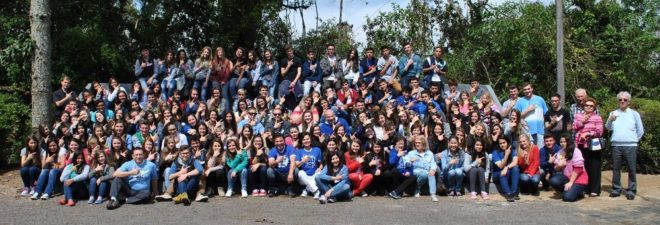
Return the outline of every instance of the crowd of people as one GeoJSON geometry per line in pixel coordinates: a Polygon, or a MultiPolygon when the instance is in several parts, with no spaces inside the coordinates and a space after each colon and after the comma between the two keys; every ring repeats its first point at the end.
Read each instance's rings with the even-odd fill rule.
{"type": "Polygon", "coordinates": [[[39,126],[39,133],[29,137],[20,153],[23,188],[21,195],[46,201],[61,189],[63,196],[58,203],[74,207],[79,199],[86,199],[88,204],[107,204],[107,209],[114,209],[125,203],[142,203],[154,200],[189,205],[192,201],[203,202],[214,196],[233,197],[311,196],[322,204],[350,200],[355,197],[386,196],[397,199],[407,196],[429,195],[432,201],[438,201],[438,195],[456,196],[469,195],[469,199],[489,200],[489,193],[497,192],[512,202],[519,199],[519,194],[537,195],[552,188],[567,201],[575,201],[585,196],[596,197],[601,194],[600,183],[602,152],[605,147],[604,128],[612,131],[608,141],[613,153],[614,170],[612,198],[623,194],[633,200],[636,192],[635,172],[638,143],[644,132],[639,113],[629,107],[631,97],[628,92],[618,93],[619,108],[602,119],[597,102],[583,89],[575,90],[576,102],[568,109],[562,108],[560,95],[549,96],[550,105],[546,105],[546,98],[534,94],[534,84],[510,85],[508,98],[502,105],[475,79],[471,80],[469,90],[459,91],[456,81],[447,80],[448,66],[441,47],[435,47],[433,56],[423,57],[416,54],[411,43],[405,43],[400,57],[393,56],[387,46],[381,47],[379,58],[373,48],[366,48],[361,59],[356,49],[351,49],[344,58],[336,54],[334,44],[327,45],[326,54],[318,59],[313,51],[307,51],[304,59],[295,55],[290,45],[285,48],[286,58],[275,60],[271,51],[261,54],[238,47],[230,57],[220,48],[204,47],[194,62],[184,50],[166,52],[162,59],[154,58],[145,47],[135,63],[135,80],[127,91],[115,78],[109,78],[107,87],[99,81],[92,81],[89,88],[72,88],[70,77],[61,78],[61,88],[53,93],[57,121],[39,126]],[[620,172],[623,160],[628,163],[629,187],[624,190],[620,183],[620,172]],[[492,181],[498,190],[488,190],[492,181]]]}

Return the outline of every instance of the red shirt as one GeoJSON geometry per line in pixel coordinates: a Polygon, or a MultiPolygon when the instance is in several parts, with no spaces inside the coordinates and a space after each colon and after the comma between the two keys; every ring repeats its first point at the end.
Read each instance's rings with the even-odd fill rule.
{"type": "Polygon", "coordinates": [[[349,88],[349,91],[345,92],[343,91],[345,90],[341,89],[338,91],[337,92],[337,98],[344,104],[350,107],[357,101],[359,96],[358,95],[357,91],[352,88],[349,88]],[[349,94],[350,93],[351,102],[348,101],[349,94]]]}
{"type": "Polygon", "coordinates": [[[357,158],[352,158],[349,152],[347,152],[344,154],[345,158],[345,162],[349,173],[353,173],[358,172],[358,171],[362,165],[356,160],[357,158]]]}
{"type": "Polygon", "coordinates": [[[522,153],[518,153],[518,165],[521,171],[521,173],[523,173],[531,175],[535,175],[539,173],[540,159],[538,146],[534,145],[533,144],[528,152],[528,156],[527,157],[529,162],[527,163],[525,158],[522,153]]]}

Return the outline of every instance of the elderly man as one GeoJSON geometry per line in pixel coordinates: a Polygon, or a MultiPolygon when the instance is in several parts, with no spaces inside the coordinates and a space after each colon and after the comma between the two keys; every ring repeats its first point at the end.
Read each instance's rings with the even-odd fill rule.
{"type": "Polygon", "coordinates": [[[636,176],[636,160],[639,140],[641,139],[644,133],[643,125],[639,113],[629,107],[631,99],[631,95],[625,91],[617,94],[619,109],[610,112],[605,127],[612,132],[610,140],[612,148],[613,174],[612,181],[612,191],[609,197],[616,197],[620,196],[622,187],[620,181],[622,160],[627,161],[628,173],[628,186],[626,196],[627,200],[633,200],[637,191],[636,176]]]}

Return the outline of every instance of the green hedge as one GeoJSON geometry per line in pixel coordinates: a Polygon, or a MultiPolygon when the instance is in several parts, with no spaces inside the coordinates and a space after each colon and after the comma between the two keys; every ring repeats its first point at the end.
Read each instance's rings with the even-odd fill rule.
{"type": "MultiPolygon", "coordinates": [[[[632,108],[639,112],[644,126],[645,133],[640,144],[640,150],[638,151],[637,166],[638,173],[651,174],[656,174],[660,173],[660,149],[657,147],[660,146],[660,135],[654,133],[660,129],[660,101],[633,97],[631,108],[632,108]]],[[[602,115],[605,122],[609,113],[619,107],[615,96],[601,103],[600,108],[601,115],[602,115]]],[[[607,148],[603,157],[604,163],[604,169],[612,169],[611,158],[611,152],[610,148],[607,148]]],[[[609,131],[606,137],[610,137],[609,131]]]]}
{"type": "Polygon", "coordinates": [[[8,165],[17,164],[19,163],[19,159],[20,149],[24,146],[24,141],[29,134],[31,129],[30,114],[30,108],[20,97],[13,94],[0,93],[0,145],[3,145],[0,149],[0,168],[4,168],[8,165]]]}

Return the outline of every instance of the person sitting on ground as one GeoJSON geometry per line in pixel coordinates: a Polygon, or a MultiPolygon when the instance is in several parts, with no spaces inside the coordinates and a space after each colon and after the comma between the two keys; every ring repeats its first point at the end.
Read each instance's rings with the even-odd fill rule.
{"type": "Polygon", "coordinates": [[[269,159],[268,163],[269,167],[267,171],[269,187],[268,197],[272,197],[279,194],[281,189],[286,189],[287,194],[291,197],[295,196],[292,189],[293,185],[297,178],[295,175],[295,166],[292,166],[292,162],[295,162],[296,158],[295,153],[295,147],[285,144],[284,136],[280,134],[273,134],[274,147],[270,151],[268,155],[269,159]]]}
{"type": "Polygon", "coordinates": [[[343,158],[340,152],[335,152],[327,155],[325,160],[326,164],[320,173],[315,179],[321,194],[319,201],[320,204],[333,203],[339,200],[350,200],[352,196],[350,185],[348,170],[342,159],[343,158]]]}
{"type": "Polygon", "coordinates": [[[59,203],[60,205],[75,206],[76,202],[74,201],[74,197],[87,196],[87,190],[85,186],[85,182],[87,178],[90,168],[86,163],[83,155],[81,151],[76,151],[73,155],[74,162],[65,167],[65,168],[61,175],[60,180],[64,185],[63,189],[64,193],[64,197],[60,199],[59,203]]]}
{"type": "Polygon", "coordinates": [[[145,202],[157,192],[157,184],[158,178],[156,165],[146,160],[142,149],[133,149],[132,154],[133,160],[123,163],[119,169],[114,174],[115,178],[112,183],[110,193],[110,200],[106,208],[110,210],[120,207],[120,194],[123,194],[126,198],[124,203],[132,204],[136,204],[145,202]]]}
{"type": "Polygon", "coordinates": [[[112,159],[103,151],[98,151],[93,153],[94,159],[90,169],[92,169],[89,173],[89,193],[90,197],[87,203],[90,204],[94,203],[97,204],[102,204],[107,192],[107,187],[110,183],[113,178],[113,176],[115,169],[114,164],[110,160],[112,159]]]}

